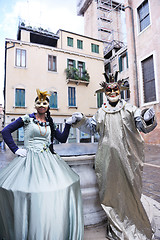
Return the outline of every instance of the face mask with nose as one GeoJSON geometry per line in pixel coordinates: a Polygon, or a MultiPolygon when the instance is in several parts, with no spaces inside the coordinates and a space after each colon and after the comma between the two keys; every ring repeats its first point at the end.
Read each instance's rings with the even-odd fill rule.
{"type": "Polygon", "coordinates": [[[46,100],[41,100],[37,99],[37,101],[35,103],[35,108],[45,107],[43,108],[45,108],[49,106],[49,102],[46,100]]]}
{"type": "Polygon", "coordinates": [[[118,83],[108,83],[106,84],[105,93],[107,98],[109,102],[113,102],[113,103],[117,102],[120,98],[120,85],[119,87],[118,83]]]}

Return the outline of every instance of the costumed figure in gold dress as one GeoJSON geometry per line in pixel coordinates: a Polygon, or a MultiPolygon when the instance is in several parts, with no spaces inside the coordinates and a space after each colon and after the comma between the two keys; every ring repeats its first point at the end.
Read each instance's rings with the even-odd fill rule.
{"type": "Polygon", "coordinates": [[[91,119],[80,113],[74,113],[72,116],[77,119],[77,123],[72,126],[77,127],[84,132],[93,134],[99,132],[99,141],[95,161],[95,170],[99,187],[99,192],[101,204],[107,215],[107,225],[106,236],[108,239],[123,240],[152,240],[152,228],[148,217],[141,201],[142,187],[142,174],[144,159],[144,142],[140,132],[147,133],[153,130],[157,125],[153,108],[142,111],[138,108],[120,98],[120,91],[128,88],[128,83],[121,80],[117,81],[117,72],[115,75],[111,74],[109,76],[105,75],[107,80],[99,84],[103,87],[96,92],[105,92],[107,100],[91,119]]]}

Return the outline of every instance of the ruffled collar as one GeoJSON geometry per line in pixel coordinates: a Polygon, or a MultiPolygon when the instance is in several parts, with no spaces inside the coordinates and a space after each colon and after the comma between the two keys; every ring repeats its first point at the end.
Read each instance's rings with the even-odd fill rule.
{"type": "Polygon", "coordinates": [[[115,107],[112,107],[107,100],[102,106],[102,110],[108,113],[114,113],[119,111],[125,106],[126,102],[122,99],[121,98],[115,107]]]}

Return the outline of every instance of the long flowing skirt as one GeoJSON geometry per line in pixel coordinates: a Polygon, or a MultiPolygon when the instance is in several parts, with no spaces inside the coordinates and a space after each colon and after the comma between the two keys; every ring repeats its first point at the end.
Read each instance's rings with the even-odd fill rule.
{"type": "Polygon", "coordinates": [[[51,151],[36,152],[32,149],[27,152],[27,157],[17,157],[5,168],[0,171],[0,239],[11,240],[83,240],[83,217],[79,177],[57,154],[51,154],[51,151]]]}

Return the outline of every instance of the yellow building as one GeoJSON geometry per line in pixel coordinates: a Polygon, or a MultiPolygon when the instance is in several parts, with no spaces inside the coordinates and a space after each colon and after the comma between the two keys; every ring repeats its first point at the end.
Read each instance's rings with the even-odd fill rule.
{"type": "MultiPolygon", "coordinates": [[[[81,112],[88,116],[92,116],[96,111],[99,106],[99,96],[94,95],[95,91],[99,88],[99,83],[104,80],[103,71],[104,73],[103,42],[96,39],[59,29],[56,35],[41,28],[35,29],[28,27],[26,27],[22,22],[18,29],[17,40],[10,39],[6,39],[5,44],[6,51],[5,58],[5,71],[4,98],[5,120],[5,126],[20,116],[34,112],[34,100],[36,96],[36,89],[46,90],[51,92],[50,103],[51,113],[54,120],[59,126],[61,130],[66,119],[73,114],[72,113],[76,111],[81,112]]],[[[84,135],[79,136],[72,129],[69,141],[72,142],[86,141],[84,139],[89,137],[84,135]]],[[[18,133],[18,139],[21,140],[21,130],[18,133]]]]}

